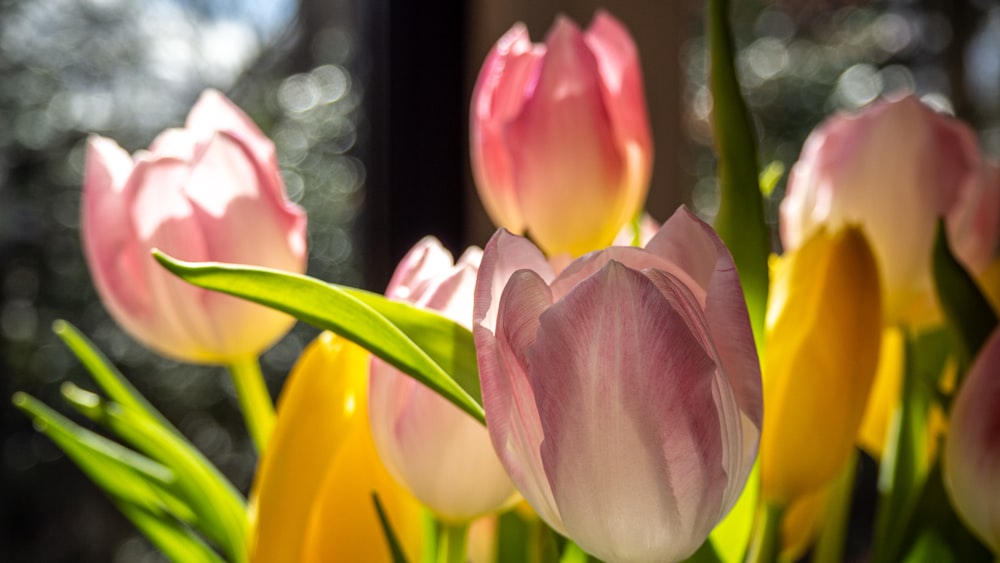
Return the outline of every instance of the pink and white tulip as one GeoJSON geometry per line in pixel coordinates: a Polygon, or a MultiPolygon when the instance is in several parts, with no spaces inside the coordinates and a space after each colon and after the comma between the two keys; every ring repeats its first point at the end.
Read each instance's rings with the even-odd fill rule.
{"type": "Polygon", "coordinates": [[[731,256],[713,230],[685,209],[680,209],[644,248],[616,247],[585,255],[556,275],[539,249],[526,239],[499,230],[486,247],[476,288],[475,333],[487,426],[501,460],[526,500],[550,526],[577,542],[586,551],[608,561],[678,561],[692,554],[740,496],[757,453],[762,417],[760,370],[741,288],[731,256]]]}
{"type": "Polygon", "coordinates": [[[525,25],[517,24],[498,41],[486,59],[475,86],[471,112],[471,160],[476,183],[483,204],[494,223],[517,234],[530,233],[546,253],[578,255],[609,245],[623,225],[637,214],[644,204],[651,172],[652,146],[637,50],[627,30],[609,14],[600,11],[584,33],[569,19],[559,16],[543,44],[532,44],[525,25]]]}
{"type": "MultiPolygon", "coordinates": [[[[518,496],[494,451],[485,427],[432,390],[377,358],[373,358],[371,365],[369,404],[370,423],[375,444],[380,456],[394,477],[442,519],[451,522],[465,522],[506,507],[518,496]]],[[[435,238],[427,237],[417,244],[399,263],[385,296],[435,311],[467,327],[471,326],[474,289],[482,252],[479,248],[470,247],[455,264],[451,255],[435,238]]]]}
{"type": "Polygon", "coordinates": [[[243,112],[218,92],[210,90],[204,92],[188,116],[185,129],[168,129],[159,135],[149,149],[131,156],[111,139],[95,136],[88,142],[82,199],[82,239],[87,262],[100,298],[116,321],[136,339],[159,353],[189,362],[223,363],[260,354],[291,327],[295,319],[264,307],[190,285],[163,269],[149,254],[154,247],[173,257],[190,261],[216,261],[256,265],[303,273],[306,266],[306,216],[302,209],[287,200],[272,144],[243,112]]]}
{"type": "Polygon", "coordinates": [[[944,456],[944,481],[951,500],[961,518],[996,555],[1000,555],[1000,435],[997,431],[1000,425],[1000,330],[996,330],[984,346],[965,378],[953,403],[944,456]]]}
{"type": "Polygon", "coordinates": [[[822,224],[832,232],[849,223],[861,223],[872,245],[884,284],[887,321],[921,325],[934,321],[937,309],[930,272],[931,251],[938,217],[945,217],[953,252],[972,272],[982,272],[994,254],[1000,222],[1000,177],[995,166],[983,160],[973,132],[967,125],[934,111],[912,96],[893,101],[878,101],[854,115],[840,115],[829,119],[810,134],[789,177],[787,195],[781,206],[781,237],[787,251],[802,245],[822,224]]]}

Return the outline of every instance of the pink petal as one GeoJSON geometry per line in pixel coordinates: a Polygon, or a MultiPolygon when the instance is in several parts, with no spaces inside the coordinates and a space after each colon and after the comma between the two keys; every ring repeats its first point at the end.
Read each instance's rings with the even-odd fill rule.
{"type": "Polygon", "coordinates": [[[686,207],[681,207],[667,222],[646,247],[648,251],[673,261],[686,271],[705,291],[704,314],[729,384],[732,388],[740,411],[750,423],[743,425],[742,478],[733,481],[742,485],[754,462],[763,413],[760,366],[746,308],[745,299],[736,268],[729,251],[713,229],[690,212],[686,207]]]}
{"type": "Polygon", "coordinates": [[[453,263],[453,258],[450,252],[445,249],[437,239],[431,236],[427,236],[422,239],[405,255],[396,268],[386,290],[385,294],[387,298],[407,301],[413,303],[416,299],[414,293],[428,280],[451,267],[453,263]]]}
{"type": "Polygon", "coordinates": [[[258,167],[261,178],[261,187],[264,194],[274,207],[287,207],[288,214],[302,214],[300,220],[304,229],[305,215],[298,207],[287,202],[286,193],[276,156],[274,144],[241,109],[218,91],[211,89],[206,89],[189,112],[186,122],[186,127],[194,136],[207,141],[215,132],[222,132],[236,139],[247,147],[258,167]]]}
{"type": "Polygon", "coordinates": [[[559,17],[546,40],[548,50],[542,62],[538,82],[533,94],[507,129],[505,143],[511,152],[514,183],[524,219],[535,238],[550,253],[569,251],[579,255],[575,248],[597,248],[609,245],[624,222],[617,222],[620,215],[624,214],[625,198],[620,197],[625,177],[625,158],[616,143],[611,118],[605,105],[597,63],[578,28],[566,18],[559,17]]]}
{"type": "Polygon", "coordinates": [[[436,393],[378,359],[373,359],[371,366],[369,408],[371,427],[380,456],[392,473],[439,516],[454,521],[468,521],[495,510],[510,500],[515,492],[492,447],[486,428],[436,393]]]}
{"type": "Polygon", "coordinates": [[[131,157],[112,140],[95,136],[88,139],[82,198],[81,237],[94,282],[104,301],[117,317],[139,319],[151,314],[151,304],[145,281],[145,269],[140,264],[147,258],[144,250],[136,246],[133,226],[127,218],[130,196],[123,191],[133,168],[131,157]]]}
{"type": "Polygon", "coordinates": [[[704,291],[696,284],[692,283],[687,273],[675,264],[643,249],[632,247],[611,247],[604,250],[591,253],[576,260],[563,269],[551,285],[553,291],[554,299],[560,299],[580,282],[603,268],[608,261],[615,260],[634,270],[657,269],[668,272],[684,279],[693,287],[700,302],[704,302],[704,291]]]}
{"type": "Polygon", "coordinates": [[[478,325],[474,329],[487,424],[495,450],[512,480],[539,515],[556,530],[563,531],[558,509],[553,499],[542,463],[539,447],[544,438],[534,398],[525,352],[534,341],[541,313],[551,304],[551,295],[546,284],[537,274],[529,270],[520,270],[513,274],[501,297],[496,338],[484,326],[478,325]]]}
{"type": "Polygon", "coordinates": [[[945,483],[953,503],[965,522],[996,552],[1000,551],[1000,512],[996,511],[1000,503],[1000,439],[1000,411],[997,407],[1000,400],[1000,331],[994,331],[972,366],[961,386],[953,404],[949,430],[945,447],[945,483]]]}
{"type": "Polygon", "coordinates": [[[606,560],[629,560],[641,553],[662,560],[681,560],[698,548],[701,539],[721,517],[727,477],[722,464],[721,430],[713,392],[716,367],[682,318],[647,277],[612,260],[543,314],[537,340],[527,353],[545,440],[540,447],[546,473],[566,528],[584,549],[606,560]]]}
{"type": "Polygon", "coordinates": [[[646,155],[651,154],[652,144],[641,69],[637,49],[629,32],[618,20],[603,10],[599,10],[590,26],[584,35],[584,39],[596,58],[606,98],[606,105],[609,110],[619,144],[623,146],[630,142],[638,144],[646,155]]]}
{"type": "Polygon", "coordinates": [[[495,330],[500,297],[512,274],[518,270],[527,269],[536,272],[546,284],[555,276],[551,267],[539,249],[526,239],[512,234],[503,229],[499,229],[490,240],[484,249],[476,285],[473,318],[474,326],[481,325],[491,333],[495,330]]]}
{"type": "Polygon", "coordinates": [[[523,234],[524,226],[514,185],[510,159],[504,139],[504,131],[508,121],[516,115],[534,87],[544,47],[532,45],[525,26],[519,23],[510,29],[491,50],[481,70],[474,90],[470,121],[470,156],[477,187],[484,206],[495,224],[519,234],[523,234]]]}

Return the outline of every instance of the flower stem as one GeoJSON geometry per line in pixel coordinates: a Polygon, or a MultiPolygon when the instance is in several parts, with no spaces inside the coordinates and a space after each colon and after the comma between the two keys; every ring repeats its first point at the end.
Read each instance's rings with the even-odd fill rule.
{"type": "Polygon", "coordinates": [[[858,461],[858,453],[855,451],[826,492],[825,505],[823,520],[824,524],[820,531],[818,540],[812,558],[813,563],[837,563],[843,560],[845,546],[858,461]]]}
{"type": "Polygon", "coordinates": [[[758,514],[755,528],[746,560],[749,563],[777,563],[781,548],[781,520],[786,507],[765,502],[758,514]]]}
{"type": "Polygon", "coordinates": [[[227,365],[236,390],[241,410],[249,432],[258,452],[263,451],[271,435],[275,421],[274,407],[263,378],[257,358],[252,357],[235,361],[227,365]]]}
{"type": "Polygon", "coordinates": [[[469,527],[469,523],[452,523],[440,522],[439,538],[437,548],[437,563],[465,563],[469,527]]]}

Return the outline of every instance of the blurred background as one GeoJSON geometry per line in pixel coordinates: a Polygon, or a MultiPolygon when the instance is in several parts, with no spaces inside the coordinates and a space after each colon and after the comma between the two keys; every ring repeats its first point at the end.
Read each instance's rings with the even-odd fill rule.
{"type": "MultiPolygon", "coordinates": [[[[234,392],[222,369],[182,365],[154,356],[120,331],[97,300],[83,261],[78,234],[79,198],[85,140],[90,133],[112,137],[132,153],[148,145],[161,129],[183,125],[185,114],[204,87],[220,89],[244,109],[275,142],[289,196],[309,210],[310,275],[381,292],[399,258],[422,236],[432,233],[458,254],[466,244],[483,244],[493,231],[472,186],[467,153],[468,105],[478,68],[492,43],[517,20],[524,21],[538,41],[560,11],[586,26],[598,6],[608,10],[632,29],[642,58],[657,155],[648,209],[662,221],[682,202],[711,219],[718,205],[709,123],[713,103],[705,85],[705,47],[701,1],[651,2],[647,0],[450,0],[437,3],[387,0],[0,0],[0,503],[0,560],[7,562],[125,562],[162,560],[91,483],[9,403],[14,391],[27,391],[65,412],[58,389],[65,380],[93,389],[85,373],[49,330],[54,319],[67,319],[88,334],[139,388],[243,490],[249,489],[256,459],[237,410],[234,392]]],[[[993,0],[905,0],[870,2],[839,0],[733,0],[739,70],[757,124],[762,162],[791,166],[807,133],[829,113],[859,107],[887,93],[908,91],[974,125],[986,154],[1000,157],[1000,9],[993,0]]],[[[275,397],[286,373],[315,330],[301,325],[262,358],[275,397]]],[[[783,189],[783,181],[771,198],[771,222],[783,189]]]]}

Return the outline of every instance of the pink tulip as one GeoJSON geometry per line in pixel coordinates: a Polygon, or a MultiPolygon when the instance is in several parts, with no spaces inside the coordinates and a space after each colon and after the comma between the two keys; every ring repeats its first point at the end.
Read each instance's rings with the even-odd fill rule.
{"type": "Polygon", "coordinates": [[[306,216],[299,207],[287,201],[273,145],[249,118],[219,92],[206,90],[188,115],[186,128],[165,130],[148,149],[131,157],[112,140],[95,136],[89,140],[83,188],[82,233],[85,255],[99,295],[114,318],[139,341],[158,352],[184,361],[222,363],[257,355],[287,331],[294,320],[285,315],[245,301],[196,288],[173,276],[156,263],[149,252],[155,247],[176,258],[192,261],[216,261],[266,266],[302,274],[306,265],[306,216]]]}
{"type": "Polygon", "coordinates": [[[984,346],[963,382],[953,403],[944,456],[944,481],[953,505],[966,524],[990,547],[994,554],[1000,555],[1000,433],[1000,408],[1000,330],[996,330],[984,346]]]}
{"type": "Polygon", "coordinates": [[[613,247],[581,257],[556,276],[540,251],[527,240],[500,230],[486,246],[476,289],[475,336],[487,423],[493,443],[514,483],[541,518],[595,556],[611,561],[678,561],[692,554],[738,498],[756,457],[762,418],[761,376],[742,291],[731,256],[712,228],[681,208],[644,248],[613,247]]]}
{"type": "Polygon", "coordinates": [[[945,216],[954,254],[971,270],[981,272],[994,254],[1000,217],[1000,186],[996,167],[983,161],[973,131],[961,122],[933,111],[912,96],[895,101],[880,101],[851,116],[834,116],[815,130],[805,142],[802,153],[789,178],[787,195],[781,206],[781,236],[787,251],[804,243],[819,225],[827,225],[833,232],[848,223],[861,223],[872,245],[884,282],[887,320],[920,325],[934,321],[936,308],[930,271],[931,250],[938,217],[945,216]]]}
{"type": "Polygon", "coordinates": [[[606,13],[599,11],[589,29],[584,33],[568,18],[558,17],[544,44],[532,44],[525,26],[518,23],[497,42],[484,63],[474,91],[471,114],[471,152],[473,172],[482,202],[494,223],[518,234],[529,233],[549,255],[567,253],[575,256],[609,245],[624,224],[635,216],[644,204],[651,170],[652,145],[636,47],[624,26],[606,13]]]}
{"type": "MultiPolygon", "coordinates": [[[[372,434],[380,456],[394,477],[442,519],[451,522],[465,522],[508,506],[516,497],[516,492],[494,452],[485,427],[436,393],[377,358],[371,362],[369,409],[372,434]]],[[[471,326],[474,288],[482,251],[475,247],[469,248],[454,265],[450,253],[434,238],[428,237],[419,242],[400,262],[386,292],[386,296],[432,310],[466,326],[471,326]]]]}

